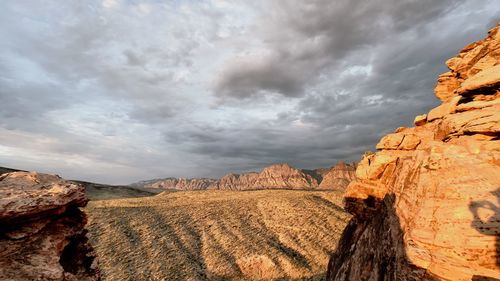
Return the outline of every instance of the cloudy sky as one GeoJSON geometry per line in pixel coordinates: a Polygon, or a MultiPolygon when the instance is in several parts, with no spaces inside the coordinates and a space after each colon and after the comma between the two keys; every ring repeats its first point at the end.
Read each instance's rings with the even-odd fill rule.
{"type": "Polygon", "coordinates": [[[0,166],[56,173],[63,177],[122,184],[144,179],[172,176],[193,177],[218,177],[230,171],[237,172],[259,169],[271,163],[286,162],[300,168],[329,166],[340,160],[356,161],[364,151],[372,150],[380,137],[400,126],[410,126],[415,115],[425,112],[439,104],[432,91],[437,74],[445,71],[444,61],[455,54],[465,45],[484,36],[500,17],[497,1],[380,0],[376,1],[326,0],[296,1],[277,0],[269,1],[209,0],[205,1],[115,0],[62,1],[40,0],[6,0],[0,2],[0,155],[0,166]]]}

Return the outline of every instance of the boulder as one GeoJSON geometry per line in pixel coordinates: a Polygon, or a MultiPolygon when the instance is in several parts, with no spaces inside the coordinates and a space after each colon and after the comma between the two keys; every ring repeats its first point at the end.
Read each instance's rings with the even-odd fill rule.
{"type": "Polygon", "coordinates": [[[86,216],[79,208],[85,206],[87,202],[84,188],[77,184],[66,181],[57,176],[31,172],[13,172],[0,175],[0,249],[0,280],[99,280],[99,274],[96,257],[86,237],[86,231],[84,227],[87,221],[86,216]]]}
{"type": "Polygon", "coordinates": [[[424,114],[416,116],[414,120],[414,124],[417,126],[425,125],[427,122],[427,114],[424,114]]]}

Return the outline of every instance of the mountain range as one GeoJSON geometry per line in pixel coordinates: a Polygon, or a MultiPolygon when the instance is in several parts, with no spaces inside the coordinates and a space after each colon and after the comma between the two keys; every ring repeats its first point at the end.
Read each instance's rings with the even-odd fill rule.
{"type": "Polygon", "coordinates": [[[295,168],[285,163],[271,165],[258,172],[250,172],[238,174],[232,173],[226,175],[219,179],[205,178],[173,178],[173,177],[143,181],[132,184],[130,185],[134,187],[153,189],[178,190],[208,190],[212,189],[221,190],[245,190],[268,189],[333,189],[344,190],[347,186],[355,177],[356,163],[348,164],[341,162],[329,168],[323,168],[308,170],[295,168]]]}

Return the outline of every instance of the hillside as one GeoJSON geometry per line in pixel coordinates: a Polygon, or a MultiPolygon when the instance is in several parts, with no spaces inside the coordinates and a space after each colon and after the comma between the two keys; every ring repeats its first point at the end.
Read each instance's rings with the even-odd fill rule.
{"type": "Polygon", "coordinates": [[[352,179],[355,177],[355,164],[346,164],[341,162],[330,168],[322,168],[311,170],[303,170],[292,167],[287,164],[276,164],[266,167],[261,172],[251,172],[239,174],[230,173],[219,179],[199,178],[190,179],[178,178],[169,178],[144,181],[132,184],[131,186],[155,189],[192,190],[219,189],[217,190],[246,190],[269,189],[331,189],[344,190],[352,179]]]}
{"type": "Polygon", "coordinates": [[[9,173],[14,172],[21,171],[21,170],[9,168],[4,167],[0,167],[0,175],[5,173],[9,173]]]}
{"type": "Polygon", "coordinates": [[[91,201],[85,209],[89,216],[89,237],[99,256],[103,280],[250,280],[278,278],[324,278],[329,255],[334,250],[337,240],[349,217],[340,207],[340,193],[336,191],[300,191],[288,190],[226,191],[208,190],[165,193],[152,197],[99,201],[91,201]]]}
{"type": "Polygon", "coordinates": [[[128,186],[123,186],[107,185],[95,183],[80,181],[73,180],[73,182],[83,185],[85,188],[85,192],[87,196],[90,200],[102,200],[124,198],[141,197],[148,196],[152,196],[158,193],[145,190],[128,186]]]}

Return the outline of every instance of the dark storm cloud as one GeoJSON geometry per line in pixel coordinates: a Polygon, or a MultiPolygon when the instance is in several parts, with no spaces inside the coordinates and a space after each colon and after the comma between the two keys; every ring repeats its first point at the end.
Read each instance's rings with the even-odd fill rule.
{"type": "MultiPolygon", "coordinates": [[[[333,165],[336,160],[353,161],[358,161],[362,153],[366,151],[366,141],[377,142],[378,132],[370,131],[370,125],[359,124],[346,126],[340,125],[328,128],[310,127],[304,127],[300,126],[291,128],[284,126],[289,121],[279,120],[274,122],[248,125],[242,125],[238,128],[230,127],[196,126],[182,132],[174,132],[165,135],[167,142],[182,143],[184,149],[194,153],[208,156],[217,163],[227,162],[231,172],[239,172],[247,170],[257,170],[267,165],[278,162],[285,162],[301,168],[326,167],[333,165]],[[357,135],[361,137],[352,138],[357,135]]],[[[213,170],[223,174],[228,172],[227,168],[216,166],[213,170]]]]}
{"type": "Polygon", "coordinates": [[[278,1],[268,6],[258,32],[262,33],[263,43],[268,52],[263,54],[251,54],[228,62],[216,82],[215,91],[220,97],[245,98],[268,92],[294,97],[303,95],[307,86],[315,82],[318,75],[326,68],[330,68],[361,48],[372,48],[384,42],[387,38],[399,35],[409,30],[417,30],[433,21],[454,8],[462,1],[399,1],[395,0],[377,1],[339,1],[317,0],[318,1],[296,2],[278,1]]]}
{"type": "MultiPolygon", "coordinates": [[[[257,98],[273,93],[288,97],[299,97],[298,104],[294,109],[279,115],[283,125],[297,120],[316,129],[307,132],[291,129],[273,137],[266,137],[264,133],[242,132],[239,136],[258,135],[272,141],[232,139],[223,139],[217,142],[198,146],[198,152],[236,157],[243,155],[253,159],[263,159],[261,152],[270,159],[280,159],[304,167],[312,167],[342,160],[358,160],[364,151],[373,150],[380,137],[400,126],[411,126],[414,116],[426,112],[439,103],[432,93],[437,75],[447,70],[444,63],[464,46],[483,37],[494,21],[484,16],[485,11],[476,1],[375,1],[365,2],[343,1],[316,1],[298,6],[279,5],[270,11],[278,11],[267,24],[265,46],[271,50],[267,55],[227,61],[214,90],[219,98],[230,106],[237,99],[257,98]],[[293,138],[304,134],[309,137],[293,142],[293,138]]],[[[261,125],[258,130],[271,130],[261,125]]]]}

